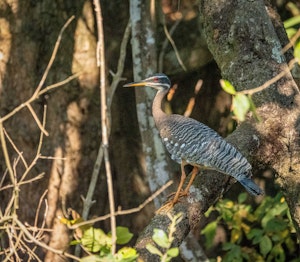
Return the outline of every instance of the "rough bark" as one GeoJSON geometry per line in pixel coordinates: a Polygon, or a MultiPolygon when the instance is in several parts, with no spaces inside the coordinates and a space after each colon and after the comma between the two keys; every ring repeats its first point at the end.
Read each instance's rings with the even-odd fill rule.
{"type": "MultiPolygon", "coordinates": [[[[281,50],[287,42],[282,35],[278,35],[267,12],[263,1],[252,2],[248,1],[237,2],[233,1],[227,1],[222,4],[218,1],[203,1],[201,7],[203,14],[203,19],[208,45],[216,61],[221,69],[223,77],[231,82],[240,91],[258,86],[287,69],[287,62],[281,50]],[[222,16],[222,22],[217,17],[222,16]],[[229,9],[235,11],[230,13],[229,9]]],[[[299,204],[300,198],[299,123],[300,101],[299,90],[291,74],[289,72],[281,79],[263,91],[253,95],[253,99],[257,107],[257,111],[262,120],[261,122],[252,121],[252,126],[256,129],[252,134],[258,138],[259,146],[253,155],[252,160],[255,169],[261,163],[266,167],[273,169],[278,177],[277,181],[287,199],[298,235],[300,236],[299,204]]]]}
{"type": "MultiPolygon", "coordinates": [[[[239,91],[253,88],[261,85],[287,68],[287,62],[281,52],[282,47],[270,18],[267,12],[263,1],[237,1],[201,0],[200,9],[205,34],[208,46],[222,72],[223,78],[228,79],[239,91]]],[[[251,161],[254,171],[262,168],[271,168],[277,175],[279,184],[287,199],[299,238],[299,213],[300,188],[299,173],[300,169],[299,148],[299,90],[289,72],[280,80],[263,91],[255,94],[253,98],[262,121],[258,122],[251,118],[239,126],[235,132],[226,139],[234,145],[251,161]]],[[[191,228],[197,225],[206,209],[220,198],[223,192],[227,190],[232,182],[230,178],[212,171],[200,173],[191,189],[190,195],[174,206],[174,213],[183,212],[184,218],[178,225],[174,242],[174,246],[178,246],[183,240],[191,228]]],[[[168,231],[168,218],[162,214],[157,214],[141,235],[137,243],[138,250],[145,261],[157,261],[158,257],[148,252],[145,248],[147,243],[152,243],[151,236],[155,227],[168,231]]]]}

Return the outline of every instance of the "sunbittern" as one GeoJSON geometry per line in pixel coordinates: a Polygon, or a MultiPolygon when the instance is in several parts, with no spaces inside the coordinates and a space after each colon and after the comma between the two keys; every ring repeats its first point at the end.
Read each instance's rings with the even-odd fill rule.
{"type": "Polygon", "coordinates": [[[201,167],[215,170],[233,177],[242,184],[249,193],[255,196],[263,194],[263,191],[251,179],[252,175],[251,171],[252,167],[245,157],[233,146],[227,142],[213,130],[207,126],[191,118],[176,114],[167,115],[162,109],[162,103],[164,98],[167,94],[171,86],[169,78],[164,74],[156,74],[141,81],[127,84],[123,87],[131,87],[146,86],[151,87],[157,90],[152,107],[152,112],[155,123],[159,131],[162,140],[173,160],[181,164],[181,177],[179,185],[174,197],[170,204],[172,206],[177,202],[180,196],[187,195],[195,177],[201,167]],[[186,176],[184,167],[187,165],[193,166],[190,180],[184,191],[181,192],[186,176]]]}

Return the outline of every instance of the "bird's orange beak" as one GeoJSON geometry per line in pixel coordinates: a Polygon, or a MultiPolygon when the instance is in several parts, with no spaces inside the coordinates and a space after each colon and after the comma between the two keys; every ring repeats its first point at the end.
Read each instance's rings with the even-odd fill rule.
{"type": "Polygon", "coordinates": [[[146,86],[147,84],[147,82],[134,82],[130,83],[123,85],[123,87],[131,87],[146,86]]]}

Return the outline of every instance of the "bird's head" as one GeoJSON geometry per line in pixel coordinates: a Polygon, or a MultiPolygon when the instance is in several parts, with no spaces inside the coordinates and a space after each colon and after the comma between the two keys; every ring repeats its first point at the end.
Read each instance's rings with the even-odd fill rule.
{"type": "Polygon", "coordinates": [[[124,87],[129,87],[146,86],[151,87],[159,91],[162,90],[169,90],[171,86],[171,83],[169,79],[165,74],[159,73],[157,74],[155,74],[147,78],[140,81],[129,83],[124,85],[124,87]]]}

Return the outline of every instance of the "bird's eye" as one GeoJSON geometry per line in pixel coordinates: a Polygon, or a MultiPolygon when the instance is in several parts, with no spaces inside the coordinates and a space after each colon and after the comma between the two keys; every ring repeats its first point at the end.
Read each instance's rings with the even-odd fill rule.
{"type": "Polygon", "coordinates": [[[158,77],[156,77],[152,80],[154,80],[154,82],[158,82],[159,81],[158,77]]]}

